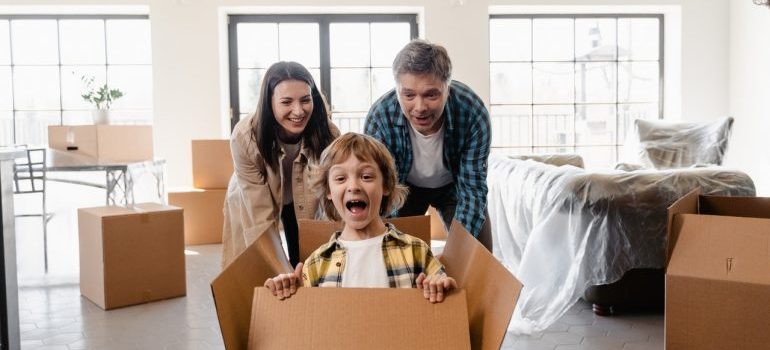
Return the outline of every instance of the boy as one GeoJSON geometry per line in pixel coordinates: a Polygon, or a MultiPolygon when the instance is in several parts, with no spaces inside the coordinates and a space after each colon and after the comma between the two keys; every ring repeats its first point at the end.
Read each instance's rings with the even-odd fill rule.
{"type": "Polygon", "coordinates": [[[392,225],[383,223],[381,215],[397,210],[403,203],[407,190],[398,183],[394,161],[388,150],[377,140],[367,135],[347,133],[331,143],[321,156],[313,184],[321,199],[321,206],[328,218],[345,222],[343,230],[334,233],[329,242],[320,247],[308,257],[304,265],[300,262],[293,273],[282,274],[267,280],[264,284],[280,299],[290,297],[300,285],[308,287],[368,287],[419,288],[423,290],[424,297],[433,303],[443,301],[444,292],[457,287],[455,280],[447,276],[442,265],[433,255],[428,244],[417,238],[400,232],[392,225]]]}

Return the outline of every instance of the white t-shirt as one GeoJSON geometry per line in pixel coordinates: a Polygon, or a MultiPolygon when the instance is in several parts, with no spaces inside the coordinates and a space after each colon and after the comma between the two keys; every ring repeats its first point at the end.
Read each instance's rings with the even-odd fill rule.
{"type": "Polygon", "coordinates": [[[409,173],[407,177],[407,181],[412,184],[420,187],[429,188],[438,188],[453,182],[452,174],[444,164],[443,159],[443,144],[445,128],[443,123],[439,131],[431,135],[426,136],[417,131],[409,122],[409,132],[413,153],[413,162],[409,173]]]}
{"type": "Polygon", "coordinates": [[[338,240],[346,250],[345,264],[342,276],[342,287],[375,288],[387,288],[390,286],[382,252],[382,244],[385,234],[368,239],[355,241],[338,240]]]}

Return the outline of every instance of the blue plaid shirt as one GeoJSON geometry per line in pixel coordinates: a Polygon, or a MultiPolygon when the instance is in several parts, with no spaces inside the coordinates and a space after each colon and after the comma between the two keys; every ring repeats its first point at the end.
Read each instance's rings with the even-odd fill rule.
{"type": "MultiPolygon", "coordinates": [[[[454,216],[473,236],[478,236],[485,219],[484,214],[487,202],[487,185],[486,180],[491,138],[491,130],[489,113],[482,101],[471,89],[462,83],[453,80],[450,84],[448,97],[443,114],[445,121],[443,160],[444,164],[452,173],[458,200],[454,216]]],[[[370,109],[365,121],[364,132],[383,142],[395,159],[400,183],[405,184],[413,162],[413,152],[409,135],[409,123],[401,109],[395,88],[382,96],[370,109]]]]}

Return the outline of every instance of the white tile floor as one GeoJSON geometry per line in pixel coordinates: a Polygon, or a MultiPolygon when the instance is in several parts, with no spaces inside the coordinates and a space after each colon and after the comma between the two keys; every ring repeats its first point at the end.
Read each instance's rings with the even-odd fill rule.
{"type": "MultiPolygon", "coordinates": [[[[17,246],[22,349],[222,349],[223,345],[210,292],[209,284],[219,271],[220,245],[187,246],[187,296],[163,301],[105,311],[79,295],[77,227],[76,206],[84,207],[102,205],[103,192],[71,185],[50,184],[49,210],[57,213],[49,223],[49,273],[43,273],[41,224],[38,218],[17,218],[17,246]]],[[[637,314],[608,317],[595,316],[587,303],[581,302],[546,331],[528,336],[507,336],[502,349],[532,350],[541,349],[573,350],[582,349],[608,349],[640,350],[663,349],[663,314],[637,314]]],[[[35,210],[39,204],[30,197],[16,201],[17,210],[35,210]]]]}

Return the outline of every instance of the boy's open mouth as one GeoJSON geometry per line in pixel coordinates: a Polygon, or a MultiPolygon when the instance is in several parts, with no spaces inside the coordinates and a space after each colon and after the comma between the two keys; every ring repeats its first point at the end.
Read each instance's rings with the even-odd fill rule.
{"type": "Polygon", "coordinates": [[[351,212],[351,213],[356,214],[363,212],[366,208],[368,204],[365,201],[361,200],[350,200],[345,203],[346,208],[351,212]]]}

